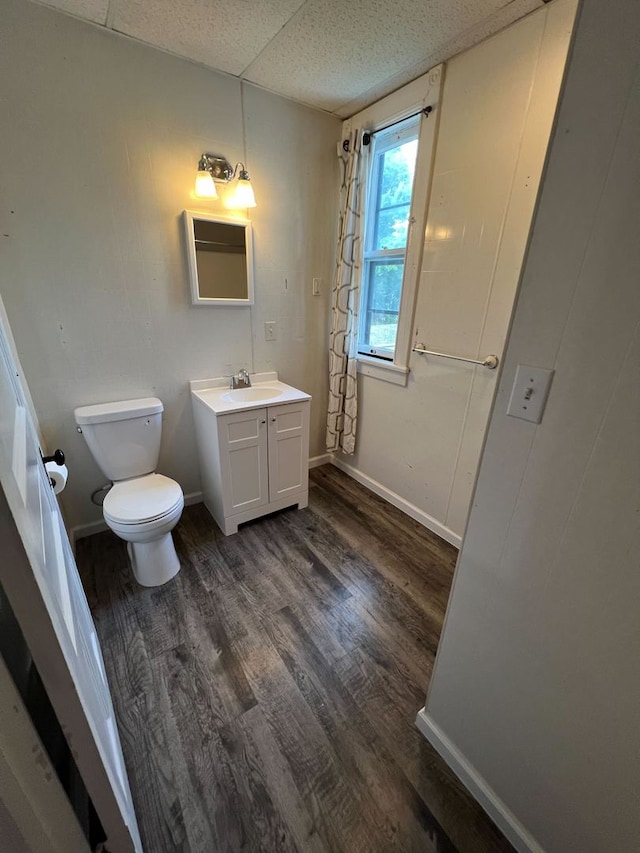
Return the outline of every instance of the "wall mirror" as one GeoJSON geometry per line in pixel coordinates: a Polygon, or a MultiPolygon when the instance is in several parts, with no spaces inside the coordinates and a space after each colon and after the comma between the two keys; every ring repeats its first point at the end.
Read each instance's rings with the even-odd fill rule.
{"type": "Polygon", "coordinates": [[[192,304],[197,306],[208,305],[225,306],[251,305],[254,301],[254,294],[251,223],[246,219],[230,218],[184,210],[183,216],[186,235],[186,245],[192,300],[192,304]]]}

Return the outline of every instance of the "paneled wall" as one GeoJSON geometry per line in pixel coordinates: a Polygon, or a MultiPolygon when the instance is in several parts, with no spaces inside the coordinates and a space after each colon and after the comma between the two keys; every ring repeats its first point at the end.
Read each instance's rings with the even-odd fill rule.
{"type": "Polygon", "coordinates": [[[151,395],[160,396],[166,407],[160,470],[178,480],[187,494],[200,489],[187,380],[230,374],[240,368],[278,370],[282,379],[313,394],[311,453],[323,453],[326,400],[328,301],[333,264],[337,181],[336,148],[340,123],[335,119],[211,71],[24,0],[4,0],[0,33],[0,93],[4,126],[0,135],[0,287],[47,445],[67,451],[71,477],[62,499],[69,525],[87,524],[102,517],[88,497],[104,481],[75,427],[72,412],[76,405],[151,395]],[[220,202],[207,202],[191,197],[196,165],[202,151],[222,152],[233,162],[246,160],[259,204],[249,214],[254,226],[256,303],[252,309],[191,307],[180,218],[183,208],[224,212],[220,202]],[[265,342],[264,320],[277,320],[277,341],[265,342]],[[311,296],[311,278],[322,278],[322,296],[311,296]]]}
{"type": "MultiPolygon", "coordinates": [[[[427,348],[474,358],[491,353],[502,354],[563,71],[577,0],[556,1],[447,63],[415,325],[415,341],[426,344],[427,348]]],[[[407,388],[362,375],[359,380],[359,431],[356,455],[338,459],[352,473],[457,545],[464,529],[496,380],[496,373],[459,362],[413,355],[407,388]]]]}
{"type": "Polygon", "coordinates": [[[500,383],[426,708],[420,719],[425,731],[513,834],[518,850],[594,853],[635,851],[640,835],[638,784],[640,777],[639,681],[640,639],[640,571],[640,240],[640,71],[637,35],[640,30],[640,8],[634,0],[584,0],[582,7],[500,383]],[[556,369],[544,416],[539,426],[505,415],[517,363],[556,369]]]}

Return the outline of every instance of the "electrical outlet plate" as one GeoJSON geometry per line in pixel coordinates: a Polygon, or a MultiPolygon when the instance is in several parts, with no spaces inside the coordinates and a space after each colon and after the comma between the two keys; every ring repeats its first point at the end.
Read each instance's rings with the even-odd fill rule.
{"type": "Polygon", "coordinates": [[[276,321],[266,321],[264,325],[265,331],[265,341],[276,341],[277,325],[276,321]]]}
{"type": "Polygon", "coordinates": [[[554,372],[553,370],[518,364],[507,411],[508,415],[536,423],[540,423],[542,417],[554,372]]]}

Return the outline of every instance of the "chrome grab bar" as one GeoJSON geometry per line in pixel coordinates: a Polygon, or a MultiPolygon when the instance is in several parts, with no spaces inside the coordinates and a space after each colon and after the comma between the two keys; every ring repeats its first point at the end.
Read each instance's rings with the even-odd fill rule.
{"type": "Polygon", "coordinates": [[[482,360],[473,359],[447,354],[440,352],[427,350],[423,344],[412,347],[412,351],[421,354],[431,355],[443,358],[452,359],[464,362],[478,365],[486,367],[492,370],[498,366],[499,362],[498,356],[491,354],[487,356],[482,360]]]}

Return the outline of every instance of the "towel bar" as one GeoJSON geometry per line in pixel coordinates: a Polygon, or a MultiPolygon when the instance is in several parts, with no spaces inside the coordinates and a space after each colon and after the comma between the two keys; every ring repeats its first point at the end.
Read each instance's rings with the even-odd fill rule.
{"type": "Polygon", "coordinates": [[[487,356],[482,360],[473,359],[447,354],[440,352],[428,350],[422,345],[412,347],[412,351],[421,354],[433,355],[438,357],[452,359],[468,363],[484,366],[492,370],[498,366],[499,360],[498,356],[491,354],[487,356]]]}

